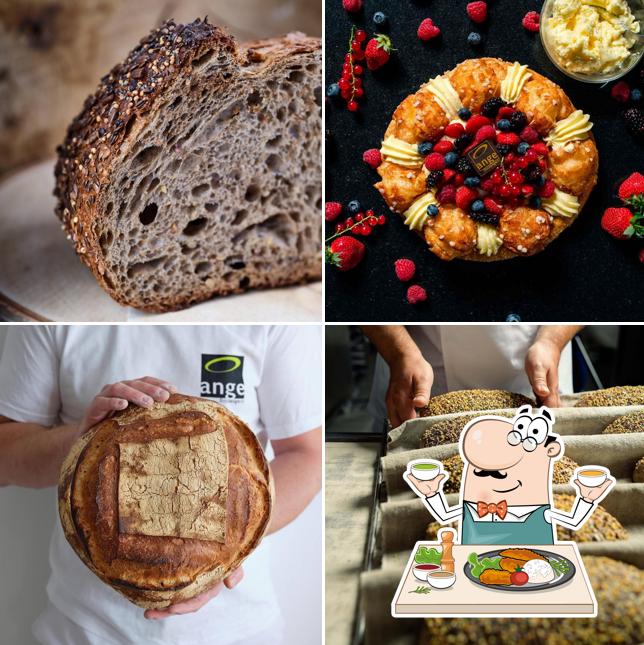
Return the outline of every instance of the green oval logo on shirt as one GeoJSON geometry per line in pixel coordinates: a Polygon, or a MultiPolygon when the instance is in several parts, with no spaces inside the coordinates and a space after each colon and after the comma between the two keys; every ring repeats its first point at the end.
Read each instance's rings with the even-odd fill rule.
{"type": "Polygon", "coordinates": [[[204,364],[204,370],[211,373],[225,373],[232,372],[239,368],[241,364],[241,360],[235,356],[220,356],[213,359],[204,364]],[[226,367],[226,364],[231,364],[230,366],[226,367]]]}

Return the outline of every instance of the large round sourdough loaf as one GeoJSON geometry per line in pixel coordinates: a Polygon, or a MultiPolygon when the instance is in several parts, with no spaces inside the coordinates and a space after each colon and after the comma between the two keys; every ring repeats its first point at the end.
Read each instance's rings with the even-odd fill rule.
{"type": "Polygon", "coordinates": [[[155,403],[152,409],[132,407],[96,425],[75,442],[62,467],[59,484],[59,514],[66,538],[82,560],[98,577],[141,607],[162,608],[208,590],[239,565],[259,543],[268,525],[271,509],[272,487],[268,465],[259,442],[247,426],[224,407],[208,400],[175,394],[166,403],[155,403]]]}

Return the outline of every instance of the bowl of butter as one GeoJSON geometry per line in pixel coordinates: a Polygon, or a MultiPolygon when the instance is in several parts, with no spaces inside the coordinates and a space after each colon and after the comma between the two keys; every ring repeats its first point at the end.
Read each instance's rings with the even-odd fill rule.
{"type": "Polygon", "coordinates": [[[542,44],[550,60],[561,72],[577,80],[593,83],[604,83],[622,77],[637,65],[644,52],[643,20],[644,16],[644,0],[546,0],[541,11],[540,34],[542,44]]]}

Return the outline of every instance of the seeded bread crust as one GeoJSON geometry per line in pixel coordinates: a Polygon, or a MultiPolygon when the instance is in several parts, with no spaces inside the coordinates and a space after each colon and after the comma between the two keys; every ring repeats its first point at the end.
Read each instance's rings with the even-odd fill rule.
{"type": "MultiPolygon", "coordinates": [[[[155,112],[165,100],[167,91],[182,77],[189,77],[201,63],[200,58],[216,58],[222,71],[216,80],[222,87],[242,72],[251,80],[261,79],[300,55],[320,55],[320,40],[295,33],[276,39],[255,42],[239,48],[232,37],[205,19],[181,26],[170,20],[142,40],[123,62],[117,65],[102,79],[96,92],[86,100],[82,111],[71,123],[64,142],[58,149],[55,195],[58,199],[56,213],[81,260],[88,266],[104,289],[119,303],[148,311],[159,312],[175,310],[216,295],[241,292],[253,287],[269,287],[300,283],[321,278],[320,252],[299,254],[294,248],[292,262],[287,271],[274,272],[269,269],[257,279],[224,286],[209,278],[188,293],[182,292],[156,297],[143,297],[140,293],[126,294],[127,285],[116,279],[106,260],[100,237],[106,206],[105,194],[121,160],[131,151],[136,153],[136,135],[155,117],[155,112]]],[[[316,143],[319,148],[319,133],[310,133],[314,140],[310,153],[315,157],[316,143]]],[[[313,220],[316,201],[313,195],[311,212],[301,216],[313,220]]],[[[319,236],[318,225],[311,226],[313,237],[319,236]]],[[[299,177],[290,177],[291,182],[297,182],[299,177]]]]}

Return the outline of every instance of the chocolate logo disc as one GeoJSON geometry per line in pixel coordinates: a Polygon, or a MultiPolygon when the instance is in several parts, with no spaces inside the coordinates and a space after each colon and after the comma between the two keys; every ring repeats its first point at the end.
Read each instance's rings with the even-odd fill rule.
{"type": "Polygon", "coordinates": [[[467,155],[474,168],[479,176],[483,176],[489,173],[502,163],[501,156],[492,142],[488,140],[485,140],[470,150],[467,155]]]}

